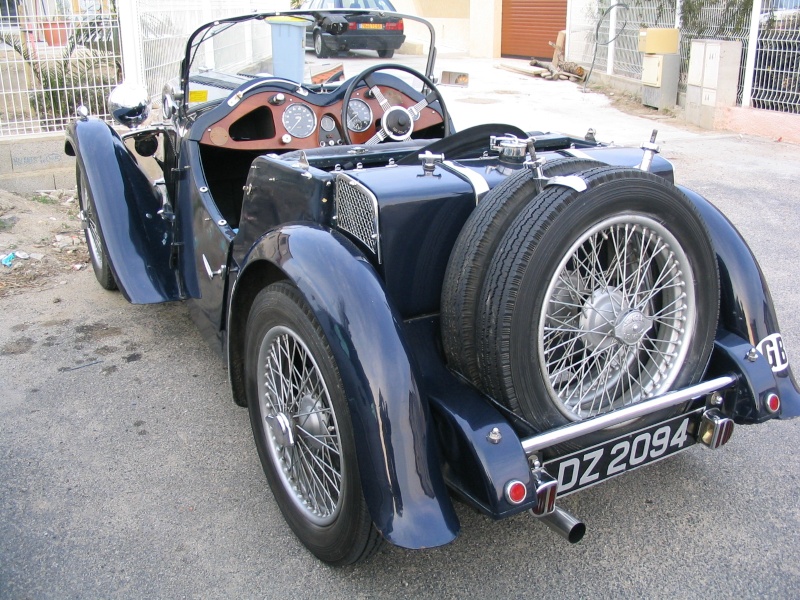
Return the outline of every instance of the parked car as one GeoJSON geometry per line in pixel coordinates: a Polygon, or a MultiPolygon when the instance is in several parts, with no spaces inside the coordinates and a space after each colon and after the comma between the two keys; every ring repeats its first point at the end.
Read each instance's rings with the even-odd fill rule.
{"type": "MultiPolygon", "coordinates": [[[[379,64],[359,56],[342,59],[342,82],[309,83],[315,58],[283,40],[316,16],[306,11],[249,15],[213,21],[190,36],[180,74],[163,89],[163,122],[143,126],[150,102],[146,95],[121,85],[109,100],[114,116],[134,129],[124,134],[85,113],[67,129],[66,152],[76,157],[78,196],[94,273],[102,288],[120,290],[131,303],[186,302],[196,323],[227,360],[233,400],[248,409],[256,447],[276,502],[296,536],[323,562],[347,565],[370,556],[384,540],[405,548],[430,548],[451,542],[460,531],[452,496],[497,520],[527,511],[571,541],[579,541],[586,527],[557,505],[562,497],[699,444],[715,449],[727,443],[736,425],[798,416],[800,401],[766,282],[756,261],[736,229],[706,198],[674,183],[673,165],[658,155],[654,138],[640,148],[622,148],[559,133],[527,132],[509,124],[493,123],[457,130],[433,77],[433,55],[379,64]]],[[[435,48],[433,26],[408,14],[383,17],[416,22],[432,39],[417,46],[435,48]]],[[[331,18],[326,34],[343,36],[331,18]]]]}
{"type": "Polygon", "coordinates": [[[386,11],[395,12],[394,6],[387,0],[308,0],[302,4],[302,10],[313,11],[313,23],[308,26],[306,34],[306,47],[312,48],[318,58],[324,58],[354,49],[376,50],[380,58],[392,58],[395,51],[399,49],[405,41],[403,18],[386,15],[386,11]],[[333,9],[348,9],[348,12],[331,12],[333,9]],[[372,12],[362,12],[364,8],[372,12]],[[331,31],[332,26],[336,27],[331,31]]]}
{"type": "Polygon", "coordinates": [[[800,25],[800,0],[767,0],[762,6],[762,10],[760,20],[761,28],[776,29],[782,30],[787,29],[793,29],[797,30],[800,25]]]}

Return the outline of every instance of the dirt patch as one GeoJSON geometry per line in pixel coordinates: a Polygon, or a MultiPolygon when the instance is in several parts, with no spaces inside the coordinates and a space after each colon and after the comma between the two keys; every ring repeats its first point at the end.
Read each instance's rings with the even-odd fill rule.
{"type": "Polygon", "coordinates": [[[34,345],[34,339],[27,337],[21,337],[5,344],[2,348],[2,353],[9,355],[19,355],[28,353],[34,345]]]}
{"type": "Polygon", "coordinates": [[[89,268],[89,258],[84,236],[78,216],[79,209],[73,190],[58,190],[51,192],[40,192],[29,197],[25,197],[0,189],[0,259],[4,260],[0,268],[0,297],[55,283],[61,278],[75,271],[89,268]]]}

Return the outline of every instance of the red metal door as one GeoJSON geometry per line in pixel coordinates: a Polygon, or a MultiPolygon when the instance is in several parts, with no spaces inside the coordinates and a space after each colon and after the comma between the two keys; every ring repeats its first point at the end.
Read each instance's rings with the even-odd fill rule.
{"type": "Polygon", "coordinates": [[[548,42],[555,43],[559,31],[566,28],[567,0],[503,0],[501,52],[505,56],[519,56],[552,59],[553,49],[548,42]]]}

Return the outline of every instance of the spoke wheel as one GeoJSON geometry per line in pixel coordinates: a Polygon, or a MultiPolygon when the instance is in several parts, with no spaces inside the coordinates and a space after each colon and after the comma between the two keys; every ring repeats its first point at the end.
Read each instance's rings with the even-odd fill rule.
{"type": "MultiPolygon", "coordinates": [[[[462,229],[450,255],[443,285],[441,307],[442,339],[449,365],[476,384],[480,383],[480,367],[477,354],[476,319],[484,303],[481,293],[490,263],[503,235],[515,218],[542,189],[542,184],[532,169],[521,169],[491,190],[472,213],[462,229]]],[[[546,162],[542,170],[546,177],[564,176],[603,165],[597,161],[579,158],[563,158],[546,162]]]]}
{"type": "Polygon", "coordinates": [[[258,363],[262,368],[257,371],[260,411],[265,423],[264,432],[271,459],[297,509],[316,525],[327,525],[333,521],[340,510],[342,473],[341,442],[329,394],[317,364],[308,348],[298,334],[285,326],[275,326],[264,336],[259,353],[258,363]]]}
{"type": "Polygon", "coordinates": [[[276,283],[264,289],[256,295],[248,317],[245,344],[245,378],[251,425],[262,466],[276,501],[285,519],[299,539],[316,557],[335,565],[350,564],[367,558],[379,548],[382,539],[373,524],[363,496],[355,451],[354,435],[342,382],[332,353],[318,322],[298,290],[288,283],[276,283]]]}
{"type": "Polygon", "coordinates": [[[642,215],[622,215],[601,222],[585,233],[567,252],[551,279],[542,308],[537,335],[539,367],[546,376],[550,395],[564,415],[573,420],[595,416],[667,391],[679,374],[696,325],[696,318],[693,268],[684,250],[666,227],[653,219],[642,215]]]}
{"type": "MultiPolygon", "coordinates": [[[[697,382],[702,377],[711,352],[718,319],[719,288],[716,258],[703,222],[693,205],[679,190],[658,176],[631,169],[604,166],[581,173],[588,189],[580,192],[565,186],[549,186],[531,199],[506,230],[493,255],[482,289],[476,332],[480,387],[542,431],[612,411],[697,382]]],[[[683,406],[655,413],[602,432],[592,434],[549,451],[550,455],[585,447],[665,419],[684,410],[683,406]]]]}
{"type": "Polygon", "coordinates": [[[81,218],[84,230],[91,263],[98,283],[106,290],[113,290],[117,288],[102,231],[97,218],[96,207],[88,183],[85,171],[79,161],[76,167],[76,176],[77,192],[81,218]]]}

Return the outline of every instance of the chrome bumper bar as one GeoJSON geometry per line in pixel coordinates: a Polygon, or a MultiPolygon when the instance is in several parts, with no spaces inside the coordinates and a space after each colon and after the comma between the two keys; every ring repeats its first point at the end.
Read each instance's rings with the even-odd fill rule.
{"type": "Polygon", "coordinates": [[[689,401],[714,392],[729,386],[736,382],[737,378],[732,375],[727,375],[676,391],[589,419],[573,423],[545,433],[526,438],[521,441],[525,454],[529,456],[543,449],[637,418],[689,401]]]}

